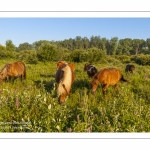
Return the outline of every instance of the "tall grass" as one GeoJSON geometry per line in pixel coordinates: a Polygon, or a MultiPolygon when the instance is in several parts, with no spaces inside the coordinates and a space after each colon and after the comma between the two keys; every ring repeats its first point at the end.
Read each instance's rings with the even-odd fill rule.
{"type": "MultiPolygon", "coordinates": [[[[108,87],[106,99],[103,98],[101,87],[100,85],[94,96],[91,93],[91,89],[90,80],[85,72],[83,71],[84,63],[75,63],[76,68],[75,73],[75,81],[72,87],[72,94],[69,95],[65,103],[61,105],[58,102],[58,97],[56,93],[56,86],[54,77],[56,72],[56,62],[51,62],[41,63],[35,64],[26,64],[27,68],[27,80],[23,83],[18,79],[15,80],[14,84],[10,82],[3,82],[0,86],[0,131],[3,132],[150,132],[150,96],[149,92],[150,78],[150,67],[146,66],[140,66],[135,63],[136,69],[134,74],[125,74],[125,64],[120,63],[98,64],[98,63],[94,65],[99,69],[103,67],[116,67],[120,69],[126,79],[130,80],[130,83],[119,83],[119,93],[115,93],[113,87],[108,87]]],[[[9,61],[7,60],[0,60],[0,68],[9,61]]]]}

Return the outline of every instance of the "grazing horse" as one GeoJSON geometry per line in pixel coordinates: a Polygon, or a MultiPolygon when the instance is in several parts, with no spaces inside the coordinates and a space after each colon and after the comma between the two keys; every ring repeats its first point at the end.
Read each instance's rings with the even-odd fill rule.
{"type": "Polygon", "coordinates": [[[97,74],[96,73],[92,79],[91,83],[92,85],[92,94],[95,94],[96,89],[97,91],[98,85],[100,82],[102,86],[102,89],[104,97],[105,97],[106,93],[106,89],[110,86],[115,86],[115,90],[118,90],[118,83],[119,81],[130,82],[126,80],[118,69],[114,68],[103,68],[105,69],[101,69],[97,74]]]}
{"type": "Polygon", "coordinates": [[[91,78],[92,77],[98,72],[95,66],[94,66],[90,63],[86,63],[84,66],[84,71],[87,71],[88,76],[91,78]]]}
{"type": "Polygon", "coordinates": [[[73,63],[68,63],[64,61],[59,61],[57,64],[57,69],[55,77],[55,79],[58,85],[57,89],[57,93],[59,96],[59,102],[60,104],[63,103],[71,90],[71,87],[74,81],[74,75],[75,67],[73,63]]]}
{"type": "Polygon", "coordinates": [[[14,78],[16,77],[20,77],[22,82],[23,79],[26,79],[26,67],[24,63],[22,62],[17,61],[19,62],[9,63],[7,64],[1,69],[0,74],[0,83],[4,80],[6,79],[8,81],[11,77],[13,81],[14,83],[14,78]]]}
{"type": "Polygon", "coordinates": [[[135,66],[133,65],[128,64],[125,69],[125,72],[128,73],[128,72],[133,73],[134,69],[135,71],[135,66]]]}

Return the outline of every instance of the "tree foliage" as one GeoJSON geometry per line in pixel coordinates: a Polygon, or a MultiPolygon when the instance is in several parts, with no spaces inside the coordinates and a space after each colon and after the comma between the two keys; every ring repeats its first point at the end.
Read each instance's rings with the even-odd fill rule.
{"type": "Polygon", "coordinates": [[[18,49],[18,51],[25,50],[32,50],[32,44],[30,44],[27,42],[19,44],[18,49]]]}
{"type": "Polygon", "coordinates": [[[14,52],[16,49],[16,48],[12,41],[11,40],[7,40],[6,43],[6,50],[10,52],[14,52]]]}
{"type": "Polygon", "coordinates": [[[57,54],[56,47],[48,42],[44,43],[42,43],[37,50],[37,56],[40,61],[54,61],[56,56],[57,56],[57,54]]]}

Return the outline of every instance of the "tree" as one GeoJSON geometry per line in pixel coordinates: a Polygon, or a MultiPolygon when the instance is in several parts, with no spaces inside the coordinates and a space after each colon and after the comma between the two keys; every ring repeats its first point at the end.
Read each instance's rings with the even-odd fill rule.
{"type": "Polygon", "coordinates": [[[7,54],[6,47],[0,44],[0,58],[6,58],[7,56],[7,54]]]}
{"type": "Polygon", "coordinates": [[[6,44],[6,50],[10,52],[14,52],[16,49],[16,48],[12,41],[11,40],[7,40],[5,46],[6,44]]]}
{"type": "Polygon", "coordinates": [[[132,44],[132,39],[128,38],[124,38],[126,39],[121,39],[119,40],[117,49],[116,54],[119,55],[130,55],[130,51],[133,49],[132,44]]]}
{"type": "Polygon", "coordinates": [[[83,47],[83,42],[81,36],[76,36],[75,41],[75,49],[82,49],[83,47]]]}
{"type": "Polygon", "coordinates": [[[150,38],[147,38],[146,43],[149,50],[150,50],[150,38]]]}
{"type": "Polygon", "coordinates": [[[99,45],[99,49],[103,50],[106,54],[107,51],[108,41],[106,38],[102,38],[100,44],[99,45]]]}
{"type": "Polygon", "coordinates": [[[32,47],[35,51],[36,50],[44,43],[50,43],[50,41],[44,40],[39,40],[41,41],[37,41],[33,43],[32,42],[32,47]]]}
{"type": "Polygon", "coordinates": [[[88,49],[90,45],[89,40],[87,37],[85,37],[82,39],[83,43],[83,48],[87,50],[88,49]]]}
{"type": "Polygon", "coordinates": [[[39,45],[39,48],[37,50],[37,56],[40,62],[41,61],[54,61],[56,56],[57,56],[57,54],[56,47],[48,42],[46,43],[42,43],[40,47],[39,45]]]}
{"type": "Polygon", "coordinates": [[[135,55],[138,55],[142,49],[143,47],[143,45],[144,47],[146,43],[145,42],[143,39],[133,39],[132,43],[133,45],[133,53],[134,51],[135,55]]]}
{"type": "Polygon", "coordinates": [[[6,51],[6,47],[0,44],[0,51],[6,51]]]}
{"type": "Polygon", "coordinates": [[[74,48],[74,41],[71,37],[68,41],[68,48],[69,50],[73,50],[74,48]]]}
{"type": "Polygon", "coordinates": [[[93,47],[97,47],[98,48],[100,44],[101,41],[100,36],[93,36],[90,38],[90,42],[91,48],[93,47]]]}
{"type": "Polygon", "coordinates": [[[19,52],[20,51],[23,50],[32,50],[32,45],[27,42],[23,43],[21,43],[18,47],[19,52]]]}
{"type": "Polygon", "coordinates": [[[113,37],[115,38],[111,38],[111,40],[109,42],[109,55],[115,55],[116,53],[118,42],[118,37],[113,37]]]}

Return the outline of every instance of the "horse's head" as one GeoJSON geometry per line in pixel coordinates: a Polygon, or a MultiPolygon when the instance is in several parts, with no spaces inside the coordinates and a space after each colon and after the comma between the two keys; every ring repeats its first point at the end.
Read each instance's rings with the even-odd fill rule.
{"type": "Polygon", "coordinates": [[[4,66],[0,72],[0,83],[2,83],[2,82],[7,76],[7,66],[8,65],[4,66]]]}
{"type": "Polygon", "coordinates": [[[65,101],[67,97],[67,93],[63,93],[65,94],[60,95],[58,101],[61,105],[64,101],[65,103],[65,101]]]}
{"type": "Polygon", "coordinates": [[[64,65],[69,64],[67,62],[63,61],[58,61],[57,64],[57,69],[63,66],[64,65]]]}
{"type": "Polygon", "coordinates": [[[99,83],[97,73],[92,79],[92,81],[90,82],[92,86],[92,93],[94,96],[96,89],[97,91],[98,85],[99,83]]]}

